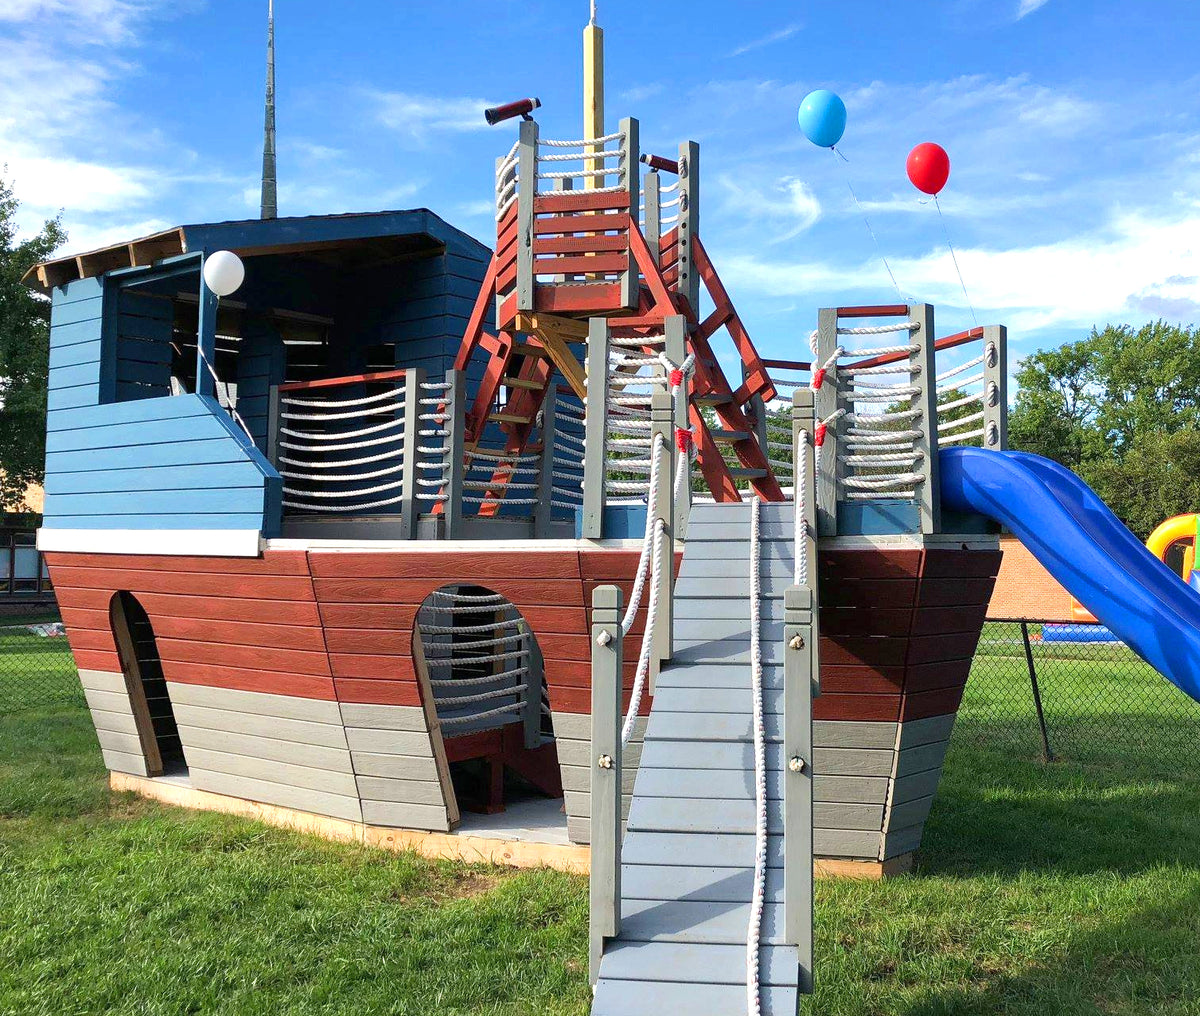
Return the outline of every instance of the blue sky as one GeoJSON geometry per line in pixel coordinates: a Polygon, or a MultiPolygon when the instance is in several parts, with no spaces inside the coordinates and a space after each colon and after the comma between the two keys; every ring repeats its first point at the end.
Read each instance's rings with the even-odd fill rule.
{"type": "MultiPolygon", "coordinates": [[[[644,149],[669,152],[688,137],[703,145],[702,236],[755,339],[767,356],[799,356],[820,305],[894,301],[895,293],[846,186],[851,180],[905,295],[936,302],[940,333],[972,323],[934,209],[906,182],[903,160],[913,144],[932,139],[948,149],[954,169],[941,202],[979,321],[1006,321],[1016,352],[1057,344],[1107,322],[1200,321],[1200,73],[1195,70],[1194,6],[1181,0],[1134,4],[1101,0],[940,0],[653,4],[631,0],[600,0],[600,23],[606,28],[609,119],[640,117],[644,149]],[[843,161],[804,142],[795,125],[795,107],[816,86],[839,91],[850,110],[843,161]]],[[[177,224],[256,215],[261,137],[265,0],[5,0],[0,9],[0,158],[17,184],[27,230],[62,207],[74,252],[177,224]]],[[[488,242],[493,160],[511,144],[514,127],[486,128],[479,110],[486,104],[536,93],[545,136],[576,137],[580,128],[580,33],[587,16],[587,0],[493,0],[429,4],[392,0],[278,0],[280,209],[282,215],[425,206],[488,242]]]]}

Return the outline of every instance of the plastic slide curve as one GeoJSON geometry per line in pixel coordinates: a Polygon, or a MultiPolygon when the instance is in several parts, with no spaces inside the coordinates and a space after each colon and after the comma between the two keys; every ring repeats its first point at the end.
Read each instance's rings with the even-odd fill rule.
{"type": "Polygon", "coordinates": [[[942,504],[951,510],[980,513],[1008,527],[1043,565],[1076,598],[1151,665],[1188,695],[1200,702],[1200,596],[1143,546],[1081,479],[1053,461],[1027,453],[990,451],[958,446],[940,451],[942,504]]]}

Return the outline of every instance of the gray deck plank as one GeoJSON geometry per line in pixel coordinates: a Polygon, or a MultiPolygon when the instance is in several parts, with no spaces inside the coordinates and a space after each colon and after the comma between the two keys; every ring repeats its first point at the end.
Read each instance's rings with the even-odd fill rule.
{"type": "MultiPolygon", "coordinates": [[[[652,711],[647,727],[647,747],[651,741],[667,740],[753,742],[752,716],[748,713],[743,714],[721,713],[717,714],[679,713],[652,711]]],[[[779,714],[764,715],[765,738],[769,741],[780,741],[782,734],[782,723],[779,714]]]]}
{"type": "MultiPolygon", "coordinates": [[[[651,798],[636,796],[630,808],[628,826],[630,830],[673,832],[724,833],[754,833],[757,813],[753,798],[742,800],[651,798]]],[[[782,833],[783,825],[780,805],[777,801],[774,807],[768,807],[768,832],[782,833]]],[[[882,826],[882,806],[879,807],[879,826],[882,826]]]]}
{"type": "MultiPolygon", "coordinates": [[[[623,900],[621,938],[625,941],[654,941],[729,944],[745,944],[750,911],[750,902],[728,903],[695,902],[686,900],[660,901],[627,897],[623,900]]],[[[763,906],[761,936],[760,941],[765,944],[786,944],[783,940],[783,905],[768,903],[763,906]]]]}
{"type": "MultiPolygon", "coordinates": [[[[667,901],[681,899],[697,902],[742,903],[751,898],[753,884],[753,870],[751,866],[723,868],[686,866],[636,865],[625,864],[622,868],[622,890],[626,897],[667,901]]],[[[783,872],[781,868],[769,869],[765,887],[766,902],[783,903],[783,872]]]]}
{"type": "MultiPolygon", "coordinates": [[[[747,714],[751,695],[749,689],[704,689],[659,686],[654,697],[654,708],[662,712],[747,714]]],[[[782,712],[783,706],[782,688],[767,688],[764,683],[763,704],[765,714],[776,714],[782,712]]]]}
{"type": "MultiPolygon", "coordinates": [[[[602,978],[592,1009],[593,1016],[644,1016],[648,1013],[676,1014],[693,1013],[705,1016],[746,1016],[746,993],[745,986],[612,980],[602,978]]],[[[761,1004],[763,1016],[795,1016],[797,1005],[797,988],[785,986],[763,988],[761,995],[761,1004]]]]}
{"type": "MultiPolygon", "coordinates": [[[[663,943],[617,942],[610,949],[611,960],[606,969],[606,979],[616,980],[724,984],[744,986],[746,954],[745,945],[706,945],[663,943]]],[[[794,985],[796,981],[796,949],[785,946],[768,946],[760,951],[760,983],[766,985],[794,985]]]]}

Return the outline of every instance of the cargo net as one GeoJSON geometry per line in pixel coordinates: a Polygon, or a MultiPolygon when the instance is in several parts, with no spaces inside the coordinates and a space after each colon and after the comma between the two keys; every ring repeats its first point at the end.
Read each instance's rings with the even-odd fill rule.
{"type": "Polygon", "coordinates": [[[476,586],[448,586],[431,593],[417,613],[417,632],[426,662],[438,720],[444,737],[453,737],[514,724],[534,724],[547,735],[550,731],[550,710],[536,643],[526,621],[506,598],[476,586]]]}
{"type": "MultiPolygon", "coordinates": [[[[919,369],[910,356],[921,348],[911,337],[920,324],[907,320],[884,325],[837,328],[839,344],[823,364],[815,362],[811,387],[818,391],[823,384],[837,384],[838,408],[830,417],[817,422],[814,438],[818,463],[826,427],[836,426],[839,475],[839,500],[913,499],[926,477],[924,453],[918,446],[930,424],[921,405],[922,388],[916,377],[919,369]],[[880,346],[876,337],[899,334],[906,341],[880,346]]],[[[809,338],[815,357],[817,353],[817,332],[809,338]]]]}
{"type": "Polygon", "coordinates": [[[283,507],[286,514],[329,513],[357,513],[382,509],[399,504],[404,499],[404,411],[406,379],[402,375],[378,383],[338,385],[281,392],[277,466],[283,480],[283,507]]]}

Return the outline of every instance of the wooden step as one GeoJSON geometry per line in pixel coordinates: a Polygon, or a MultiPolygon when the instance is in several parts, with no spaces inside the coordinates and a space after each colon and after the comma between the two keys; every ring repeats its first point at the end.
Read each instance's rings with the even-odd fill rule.
{"type": "Polygon", "coordinates": [[[710,428],[710,434],[717,443],[733,444],[751,438],[751,433],[746,431],[722,429],[718,428],[710,428]]]}
{"type": "Polygon", "coordinates": [[[490,422],[519,424],[523,425],[532,422],[531,418],[514,414],[499,412],[490,413],[487,419],[490,422]]]}
{"type": "Polygon", "coordinates": [[[731,395],[723,395],[719,393],[712,392],[707,394],[696,396],[695,400],[698,404],[711,406],[724,405],[730,404],[733,400],[731,395]]]}
{"type": "Polygon", "coordinates": [[[767,471],[763,469],[740,467],[731,467],[729,471],[732,477],[736,479],[746,479],[750,480],[763,478],[768,475],[767,471]]]}
{"type": "Polygon", "coordinates": [[[514,343],[511,354],[538,358],[541,359],[547,359],[548,355],[545,349],[540,346],[536,346],[526,343],[514,343]]]}
{"type": "Polygon", "coordinates": [[[534,380],[524,379],[513,377],[503,377],[501,383],[506,386],[513,389],[520,389],[532,391],[540,390],[543,384],[534,380]]]}

